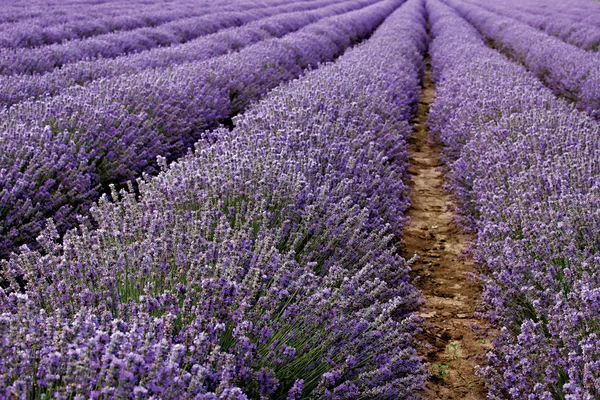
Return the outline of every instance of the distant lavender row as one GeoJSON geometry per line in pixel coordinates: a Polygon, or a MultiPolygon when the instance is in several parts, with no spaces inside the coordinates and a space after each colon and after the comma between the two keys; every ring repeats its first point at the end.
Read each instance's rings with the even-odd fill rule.
{"type": "MultiPolygon", "coordinates": [[[[125,31],[145,27],[154,27],[178,19],[207,14],[210,11],[214,12],[215,6],[200,3],[192,4],[180,1],[175,3],[178,6],[168,8],[163,4],[153,6],[145,6],[142,10],[135,8],[122,12],[115,16],[107,16],[94,19],[91,15],[84,19],[67,20],[61,23],[50,23],[54,21],[61,21],[63,16],[47,15],[41,20],[28,20],[21,23],[8,25],[0,28],[0,48],[10,48],[33,47],[63,42],[67,40],[80,39],[116,31],[125,31]]],[[[231,11],[233,7],[225,5],[217,5],[224,11],[231,11]]],[[[86,12],[85,8],[75,7],[80,12],[86,12]]]]}
{"type": "Polygon", "coordinates": [[[567,2],[560,0],[547,0],[542,3],[538,0],[529,0],[519,4],[519,8],[525,9],[526,11],[540,15],[550,16],[561,15],[571,18],[579,22],[600,27],[600,5],[597,1],[583,0],[571,0],[567,2]]]}
{"type": "MultiPolygon", "coordinates": [[[[516,19],[533,27],[539,29],[568,43],[589,51],[598,51],[600,46],[600,27],[581,22],[574,18],[562,14],[538,15],[521,10],[517,7],[523,2],[505,3],[499,4],[495,2],[476,0],[473,2],[491,11],[504,16],[516,19]]],[[[541,8],[545,3],[541,1],[536,5],[541,8]]],[[[532,8],[537,4],[531,4],[532,8]]]]}
{"type": "Polygon", "coordinates": [[[487,37],[493,40],[495,46],[523,64],[539,78],[549,86],[555,93],[576,103],[578,107],[596,118],[600,118],[600,54],[587,52],[537,30],[523,23],[488,11],[478,6],[466,3],[459,0],[445,0],[447,4],[453,6],[457,11],[487,37]]]}
{"type": "MultiPolygon", "coordinates": [[[[204,36],[181,45],[153,49],[136,54],[123,56],[108,60],[103,59],[69,64],[43,75],[34,75],[0,76],[0,104],[9,106],[26,99],[30,100],[45,95],[53,95],[71,86],[84,84],[105,77],[112,77],[139,72],[148,68],[167,67],[187,62],[204,60],[234,51],[268,38],[283,36],[321,18],[338,14],[356,9],[375,2],[377,0],[349,0],[342,2],[338,0],[321,0],[289,5],[271,9],[273,16],[247,23],[241,27],[224,29],[214,34],[204,36]],[[286,9],[292,13],[285,13],[286,9]]],[[[253,17],[259,14],[253,14],[246,17],[253,17]]]]}
{"type": "Polygon", "coordinates": [[[112,17],[117,16],[121,13],[127,13],[134,9],[139,9],[141,4],[147,7],[159,6],[168,11],[173,3],[178,6],[185,3],[191,3],[202,4],[196,0],[171,2],[167,3],[163,2],[148,0],[113,1],[107,2],[94,2],[94,4],[87,4],[84,2],[79,2],[75,4],[63,1],[58,4],[45,4],[42,2],[29,2],[19,5],[15,0],[2,0],[3,13],[0,16],[0,29],[13,23],[27,22],[31,22],[41,26],[48,26],[59,23],[75,20],[112,17]]]}
{"type": "Polygon", "coordinates": [[[486,271],[481,277],[489,316],[503,327],[488,355],[487,365],[481,369],[491,399],[597,399],[600,395],[600,256],[597,252],[600,244],[600,126],[597,122],[557,98],[525,69],[487,47],[474,29],[450,8],[436,1],[428,1],[434,39],[431,47],[432,63],[436,77],[436,98],[431,108],[430,126],[447,147],[444,153],[449,170],[447,178],[463,217],[462,222],[477,233],[473,254],[486,271]]]}
{"type": "Polygon", "coordinates": [[[266,40],[236,53],[202,62],[184,64],[163,70],[151,70],[110,80],[99,80],[84,88],[73,88],[61,95],[45,101],[19,103],[8,110],[0,120],[1,128],[0,142],[4,151],[0,155],[0,212],[0,250],[4,256],[18,244],[32,242],[47,217],[55,216],[61,232],[73,222],[73,212],[85,212],[89,206],[110,183],[119,184],[139,176],[143,172],[154,173],[157,155],[172,160],[182,155],[202,136],[203,132],[244,109],[280,83],[299,76],[305,69],[333,59],[358,40],[368,36],[403,0],[387,0],[340,16],[329,17],[282,38],[266,40]]]}
{"type": "Polygon", "coordinates": [[[93,212],[100,228],[68,233],[61,246],[54,242],[56,232],[49,228],[42,236],[47,255],[29,252],[1,266],[8,276],[25,275],[30,283],[22,295],[13,279],[10,289],[0,290],[0,355],[6,364],[0,372],[2,396],[57,397],[243,399],[410,399],[423,387],[426,372],[414,348],[415,316],[421,298],[410,282],[408,266],[391,245],[393,234],[386,222],[400,219],[407,207],[405,136],[411,131],[407,122],[417,98],[426,34],[421,0],[409,0],[364,44],[344,55],[337,63],[326,66],[274,92],[238,120],[236,129],[216,131],[217,143],[202,147],[150,181],[140,183],[140,196],[125,194],[115,203],[103,199],[93,212]]]}
{"type": "MultiPolygon", "coordinates": [[[[254,2],[248,1],[237,3],[237,11],[215,12],[218,8],[212,10],[211,14],[177,20],[152,28],[142,28],[131,31],[111,33],[84,39],[30,49],[0,49],[0,75],[30,74],[48,72],[63,65],[79,61],[100,58],[112,58],[126,54],[139,52],[157,47],[183,43],[208,34],[216,32],[222,29],[242,25],[253,20],[283,12],[298,9],[304,9],[305,5],[296,3],[281,5],[282,0],[269,0],[264,8],[256,6],[254,2]]],[[[315,3],[321,4],[322,0],[315,3]]]]}

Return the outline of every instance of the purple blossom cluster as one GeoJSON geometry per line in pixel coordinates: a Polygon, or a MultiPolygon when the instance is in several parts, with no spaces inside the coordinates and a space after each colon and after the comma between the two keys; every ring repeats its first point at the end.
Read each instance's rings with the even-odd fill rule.
{"type": "Polygon", "coordinates": [[[430,49],[436,82],[436,98],[431,108],[430,125],[445,145],[444,156],[448,170],[447,178],[462,217],[462,224],[476,233],[473,254],[483,268],[481,277],[488,316],[502,327],[481,373],[485,379],[490,399],[597,399],[600,395],[600,257],[600,124],[586,114],[576,110],[563,99],[558,98],[528,71],[488,47],[475,29],[451,8],[436,0],[429,0],[427,4],[434,38],[430,49]]]}
{"type": "Polygon", "coordinates": [[[164,69],[153,69],[112,79],[100,79],[85,87],[71,88],[61,95],[42,101],[20,103],[3,112],[0,118],[0,143],[4,151],[0,155],[0,230],[0,254],[5,256],[22,243],[32,243],[41,229],[46,218],[53,216],[61,233],[71,226],[77,213],[85,213],[93,201],[112,184],[121,185],[143,173],[155,173],[157,156],[165,157],[169,161],[181,156],[209,129],[216,127],[218,123],[238,113],[282,82],[298,77],[304,70],[335,58],[351,45],[370,34],[403,0],[385,0],[351,12],[322,19],[282,38],[265,40],[236,53],[200,62],[191,62],[164,69]]]}
{"type": "Polygon", "coordinates": [[[85,219],[60,242],[52,222],[39,237],[44,252],[28,250],[2,263],[3,277],[10,284],[0,291],[0,355],[5,362],[0,370],[0,385],[4,397],[105,398],[293,399],[410,399],[423,387],[426,372],[413,346],[418,321],[414,314],[421,302],[419,293],[410,283],[408,264],[394,251],[393,238],[402,228],[408,203],[406,138],[417,99],[427,40],[423,0],[408,0],[383,23],[369,40],[347,52],[336,61],[280,87],[235,120],[235,129],[217,129],[189,155],[167,167],[165,158],[159,159],[164,169],[157,177],[138,180],[138,191],[115,191],[92,208],[97,229],[90,229],[85,219]],[[22,292],[17,277],[23,277],[28,284],[22,292]]]}
{"type": "MultiPolygon", "coordinates": [[[[478,1],[477,4],[491,11],[504,16],[518,20],[547,33],[575,46],[591,51],[598,51],[600,44],[600,26],[589,24],[581,21],[581,19],[573,15],[570,16],[551,8],[547,10],[545,1],[537,0],[532,0],[527,4],[528,8],[522,9],[523,5],[522,1],[505,2],[501,5],[496,2],[486,1],[478,1]],[[535,10],[539,10],[537,14],[535,10]]],[[[600,14],[600,5],[597,5],[595,12],[600,14]]]]}
{"type": "Polygon", "coordinates": [[[247,46],[272,37],[281,37],[320,19],[350,11],[372,4],[376,0],[352,0],[344,2],[333,0],[321,0],[301,3],[293,3],[254,11],[243,16],[246,22],[261,15],[271,15],[271,16],[249,22],[242,26],[223,29],[216,33],[204,36],[176,46],[160,47],[134,54],[128,54],[112,59],[101,59],[71,63],[42,75],[24,75],[0,76],[0,84],[3,88],[0,92],[0,103],[9,106],[26,99],[32,100],[43,96],[54,95],[71,86],[84,85],[94,80],[139,72],[149,68],[162,68],[193,61],[201,61],[241,49],[247,46]]]}
{"type": "MultiPolygon", "coordinates": [[[[0,24],[0,48],[12,48],[35,47],[71,40],[85,38],[117,31],[126,31],[146,27],[153,27],[187,17],[205,14],[211,7],[208,1],[183,2],[179,1],[171,3],[146,4],[141,10],[139,3],[132,7],[120,7],[112,1],[110,9],[103,8],[101,14],[96,10],[90,10],[88,5],[84,11],[72,16],[73,6],[61,12],[47,5],[38,6],[37,10],[41,9],[45,12],[37,18],[30,18],[14,23],[8,23],[0,24]],[[116,8],[119,14],[114,14],[116,8]]],[[[231,7],[225,4],[219,4],[220,8],[227,10],[231,7]]]]}
{"type": "MultiPolygon", "coordinates": [[[[158,47],[180,44],[208,34],[214,33],[222,29],[241,25],[260,18],[272,15],[290,8],[283,0],[273,0],[257,4],[252,1],[242,1],[234,3],[233,11],[221,11],[220,7],[208,8],[203,15],[175,20],[152,28],[148,27],[127,31],[110,33],[77,40],[34,48],[0,49],[0,75],[35,74],[48,72],[67,64],[83,60],[114,58],[125,54],[136,53],[158,47]],[[283,10],[272,7],[283,3],[283,10]]],[[[301,3],[299,8],[304,9],[301,3]]]]}
{"type": "Polygon", "coordinates": [[[456,9],[459,14],[471,23],[486,37],[492,40],[495,46],[515,60],[522,63],[525,67],[546,84],[557,94],[575,103],[578,107],[596,118],[600,118],[600,53],[588,52],[538,30],[524,23],[489,11],[477,5],[459,0],[444,0],[450,5],[456,9]]]}

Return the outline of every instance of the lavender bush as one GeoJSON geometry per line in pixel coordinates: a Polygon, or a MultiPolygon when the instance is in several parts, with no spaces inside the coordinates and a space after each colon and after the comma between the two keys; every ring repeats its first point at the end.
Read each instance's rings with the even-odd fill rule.
{"type": "MultiPolygon", "coordinates": [[[[239,26],[251,21],[278,13],[281,9],[270,7],[262,8],[252,2],[238,2],[234,8],[235,11],[220,12],[219,8],[209,9],[204,15],[176,20],[153,28],[142,28],[130,31],[110,33],[79,40],[73,40],[58,44],[43,46],[38,48],[0,49],[0,75],[31,74],[48,72],[67,64],[79,61],[100,58],[112,58],[131,53],[136,53],[157,47],[178,44],[233,26],[239,26]]],[[[291,5],[283,4],[283,10],[289,9],[291,5]]],[[[274,5],[280,5],[281,0],[275,0],[274,5]]]]}
{"type": "MultiPolygon", "coordinates": [[[[546,10],[545,6],[546,2],[539,1],[535,0],[530,2],[529,6],[526,10],[519,9],[523,2],[517,1],[500,5],[495,2],[479,1],[475,3],[491,11],[504,16],[516,19],[538,29],[542,30],[551,35],[557,37],[566,42],[589,51],[598,51],[600,44],[600,27],[598,26],[582,22],[580,18],[557,12],[537,14],[533,13],[537,10],[541,11],[546,10]]],[[[596,12],[600,12],[600,7],[596,7],[596,12]]],[[[554,7],[549,10],[554,12],[554,7]]]]}
{"type": "Polygon", "coordinates": [[[481,374],[485,377],[490,399],[594,399],[600,397],[600,330],[598,325],[600,282],[598,250],[600,243],[598,203],[600,184],[600,127],[597,122],[556,97],[539,81],[523,68],[487,47],[477,31],[451,9],[438,1],[432,0],[427,2],[434,36],[431,52],[436,82],[436,99],[432,105],[430,117],[431,126],[447,147],[443,154],[448,166],[448,182],[461,212],[463,225],[473,230],[478,236],[472,253],[485,268],[481,276],[488,313],[502,328],[481,374]]]}
{"type": "Polygon", "coordinates": [[[137,15],[145,15],[139,10],[143,4],[148,11],[159,9],[166,11],[171,11],[175,8],[206,6],[206,2],[193,0],[164,3],[151,0],[105,1],[78,1],[78,7],[73,7],[73,3],[62,3],[38,1],[34,2],[19,0],[0,0],[4,11],[0,17],[0,30],[11,29],[15,25],[23,22],[38,26],[44,27],[86,19],[93,24],[97,19],[112,18],[131,14],[135,10],[139,11],[137,15]]]}
{"type": "MultiPolygon", "coordinates": [[[[73,7],[66,8],[68,11],[59,13],[54,9],[44,5],[40,7],[45,13],[38,18],[25,20],[19,23],[7,24],[0,24],[0,48],[11,48],[36,47],[76,39],[80,39],[118,31],[126,31],[146,27],[153,27],[179,19],[205,14],[214,9],[209,2],[204,1],[192,2],[177,1],[172,3],[146,4],[141,10],[139,4],[125,8],[111,2],[111,14],[105,7],[100,15],[91,7],[84,7],[74,16],[69,14],[73,12],[73,7]],[[120,14],[113,15],[115,6],[120,14]]],[[[232,11],[238,3],[232,5],[220,4],[217,6],[223,11],[232,11]]]]}
{"type": "Polygon", "coordinates": [[[419,0],[409,0],[378,29],[371,39],[338,60],[276,90],[237,120],[235,129],[214,131],[214,144],[199,144],[195,152],[167,168],[154,179],[139,180],[139,195],[124,191],[103,199],[92,210],[99,229],[89,230],[84,221],[58,245],[52,224],[39,236],[45,252],[27,251],[3,263],[4,277],[12,283],[0,293],[0,352],[7,367],[0,371],[0,383],[6,396],[102,397],[230,399],[267,398],[391,399],[410,398],[423,386],[425,372],[413,345],[419,294],[409,282],[408,267],[392,248],[392,233],[401,229],[408,204],[406,180],[407,155],[405,138],[418,93],[426,38],[423,3],[419,0]],[[15,276],[26,276],[26,292],[20,293],[15,276]]]}
{"type": "Polygon", "coordinates": [[[585,51],[546,34],[521,22],[492,13],[478,6],[455,0],[445,1],[457,9],[456,10],[487,37],[493,40],[495,45],[502,51],[507,53],[516,60],[522,63],[557,94],[566,98],[576,103],[578,107],[596,118],[600,118],[600,54],[585,51]]]}
{"type": "Polygon", "coordinates": [[[110,80],[98,80],[86,88],[74,88],[46,102],[21,103],[10,108],[0,120],[4,132],[0,139],[6,151],[0,155],[0,168],[6,172],[0,176],[0,241],[0,250],[4,255],[22,243],[31,243],[41,228],[46,217],[54,215],[61,233],[74,222],[73,213],[84,212],[110,184],[122,184],[144,172],[154,173],[158,155],[171,160],[183,155],[206,130],[240,111],[282,82],[299,76],[305,68],[316,67],[320,62],[332,60],[353,43],[370,34],[403,0],[387,0],[356,11],[324,19],[280,39],[267,40],[236,53],[203,62],[183,64],[162,70],[151,70],[110,80]]]}
{"type": "Polygon", "coordinates": [[[545,15],[549,16],[562,15],[585,24],[600,27],[600,14],[598,14],[600,6],[597,2],[585,0],[574,0],[567,2],[559,0],[548,0],[543,3],[539,3],[538,0],[529,0],[534,4],[523,3],[518,6],[523,7],[529,12],[532,12],[539,15],[545,15]]]}
{"type": "MultiPolygon", "coordinates": [[[[112,59],[102,59],[72,63],[42,75],[28,75],[0,76],[0,85],[4,88],[0,92],[0,104],[11,105],[26,99],[32,100],[45,95],[53,95],[71,86],[80,85],[105,77],[115,77],[121,75],[136,73],[149,68],[162,68],[193,61],[200,61],[238,50],[267,38],[281,37],[320,19],[357,9],[375,2],[370,0],[338,2],[333,0],[327,0],[285,5],[261,10],[262,15],[273,14],[272,16],[250,22],[242,26],[224,29],[216,33],[198,38],[177,46],[161,47],[135,54],[128,54],[112,59]]],[[[243,18],[248,21],[259,13],[250,13],[243,18]]]]}

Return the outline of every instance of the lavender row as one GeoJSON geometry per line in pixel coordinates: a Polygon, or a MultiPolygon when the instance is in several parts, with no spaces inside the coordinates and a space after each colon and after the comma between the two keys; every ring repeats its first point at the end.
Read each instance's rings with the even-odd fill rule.
{"type": "MultiPolygon", "coordinates": [[[[164,4],[158,7],[146,7],[142,10],[138,9],[125,10],[114,16],[107,16],[96,18],[83,14],[86,18],[74,19],[68,19],[64,22],[56,23],[63,19],[51,14],[40,20],[27,20],[17,24],[11,24],[0,28],[0,48],[11,48],[34,47],[63,42],[69,40],[80,39],[110,33],[116,31],[126,31],[146,27],[153,27],[179,19],[202,15],[210,11],[215,12],[215,7],[208,4],[176,2],[173,10],[166,8],[164,4]],[[153,8],[154,11],[147,10],[153,8]]],[[[231,11],[237,7],[220,5],[221,11],[231,11]]]]}
{"type": "Polygon", "coordinates": [[[184,154],[202,135],[204,131],[245,109],[250,104],[281,83],[299,76],[305,69],[333,59],[358,40],[368,35],[400,4],[402,0],[386,0],[356,11],[324,19],[280,39],[270,39],[249,47],[240,52],[202,62],[184,64],[163,70],[151,70],[110,80],[98,80],[87,87],[72,88],[64,94],[43,102],[24,102],[11,107],[0,120],[3,133],[0,138],[4,150],[0,155],[0,169],[4,171],[0,176],[0,248],[3,255],[23,243],[31,243],[41,228],[46,217],[55,216],[61,232],[73,222],[73,212],[85,212],[89,206],[109,184],[120,184],[139,176],[143,172],[156,173],[156,159],[159,155],[172,160],[184,154]]]}
{"type": "Polygon", "coordinates": [[[110,16],[114,17],[124,12],[130,12],[132,9],[139,8],[142,3],[147,7],[157,6],[161,6],[165,9],[170,9],[170,4],[181,4],[190,2],[178,1],[175,3],[169,3],[149,1],[128,1],[94,2],[94,4],[87,4],[83,2],[73,3],[62,2],[58,4],[45,3],[41,2],[21,4],[16,4],[16,1],[6,0],[0,1],[3,8],[3,12],[0,16],[0,29],[13,23],[28,22],[32,22],[42,26],[48,26],[59,23],[88,18],[100,18],[110,16]]]}
{"type": "Polygon", "coordinates": [[[138,201],[133,193],[113,194],[116,203],[103,199],[93,210],[99,229],[68,233],[61,246],[55,243],[56,232],[49,228],[40,237],[47,255],[30,251],[2,265],[8,276],[25,275],[29,282],[25,293],[19,293],[17,283],[0,292],[0,354],[7,365],[0,373],[2,395],[67,397],[241,399],[259,398],[410,399],[424,386],[425,370],[414,348],[415,312],[420,303],[419,293],[410,283],[408,266],[392,247],[392,229],[385,222],[399,219],[408,206],[406,180],[407,156],[405,136],[411,131],[408,122],[418,94],[426,34],[421,0],[410,0],[388,19],[370,40],[337,60],[274,92],[236,121],[236,129],[215,131],[218,141],[174,164],[154,179],[140,182],[138,201]]]}
{"type": "Polygon", "coordinates": [[[600,54],[587,52],[569,44],[518,21],[495,14],[475,5],[465,3],[458,0],[447,0],[446,3],[452,6],[484,35],[492,40],[497,48],[522,63],[540,79],[548,85],[556,94],[576,103],[579,108],[587,112],[594,117],[600,118],[600,54]]]}
{"type": "MultiPolygon", "coordinates": [[[[559,13],[546,15],[538,15],[518,9],[520,2],[499,4],[486,1],[479,1],[475,3],[497,14],[518,20],[558,38],[570,44],[589,51],[598,51],[600,44],[600,27],[580,22],[576,19],[559,13]]],[[[541,2],[537,4],[531,4],[531,7],[540,7],[545,3],[541,2]]],[[[600,6],[597,11],[600,12],[600,6]]]]}
{"type": "Polygon", "coordinates": [[[223,0],[217,0],[210,2],[203,0],[173,0],[169,1],[145,0],[86,1],[63,1],[59,2],[45,1],[27,2],[18,5],[16,1],[5,0],[1,2],[4,11],[0,18],[0,25],[5,26],[14,23],[29,21],[41,26],[49,26],[53,24],[84,19],[94,19],[118,16],[120,14],[130,13],[135,9],[140,10],[140,14],[160,10],[171,11],[179,7],[188,5],[201,7],[213,4],[223,4],[223,0]]]}
{"type": "MultiPolygon", "coordinates": [[[[105,77],[110,78],[142,71],[149,68],[162,68],[193,61],[200,61],[238,50],[254,43],[273,37],[281,37],[321,18],[347,12],[375,2],[375,0],[350,1],[340,2],[333,0],[323,0],[290,5],[274,8],[272,12],[280,12],[272,16],[250,22],[240,27],[224,29],[216,33],[202,37],[180,45],[154,49],[136,54],[123,56],[108,60],[104,59],[72,63],[43,75],[34,75],[0,76],[0,104],[9,106],[26,99],[32,100],[45,95],[54,95],[71,86],[80,85],[105,77]],[[287,9],[291,13],[283,13],[287,9]]],[[[253,17],[249,14],[246,18],[253,17]]]]}
{"type": "MultiPolygon", "coordinates": [[[[238,11],[220,12],[173,21],[154,28],[143,28],[131,31],[110,33],[86,39],[70,41],[62,44],[57,44],[31,49],[0,49],[0,75],[31,74],[48,72],[67,64],[83,60],[102,58],[112,58],[131,53],[136,53],[158,47],[180,44],[208,34],[214,33],[222,29],[239,26],[254,20],[287,11],[299,10],[305,9],[305,5],[296,3],[279,5],[282,0],[275,0],[274,5],[263,8],[251,2],[244,2],[237,4],[238,11]]],[[[315,1],[320,5],[323,1],[315,1]]]]}
{"type": "Polygon", "coordinates": [[[559,0],[549,0],[541,4],[537,2],[540,0],[531,0],[534,4],[523,3],[518,6],[524,8],[528,11],[540,15],[550,16],[561,15],[571,18],[575,21],[598,27],[600,27],[600,6],[596,1],[580,0],[574,0],[567,2],[559,0]]]}
{"type": "Polygon", "coordinates": [[[473,254],[483,268],[482,279],[488,315],[502,328],[487,356],[487,365],[480,370],[492,399],[594,399],[600,397],[600,330],[597,322],[600,316],[600,259],[597,253],[600,243],[600,125],[584,113],[575,110],[563,100],[556,97],[538,80],[523,68],[487,47],[475,29],[448,7],[436,1],[428,2],[434,38],[431,52],[436,81],[436,98],[431,108],[430,125],[447,147],[444,154],[448,168],[447,181],[453,192],[465,226],[477,233],[473,254]]]}

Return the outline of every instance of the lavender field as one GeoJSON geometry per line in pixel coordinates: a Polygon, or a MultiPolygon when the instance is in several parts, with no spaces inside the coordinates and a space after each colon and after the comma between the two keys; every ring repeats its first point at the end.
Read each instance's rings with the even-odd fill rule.
{"type": "Polygon", "coordinates": [[[600,400],[600,2],[589,0],[201,0],[0,0],[0,399],[391,399],[461,399],[600,400]]]}

